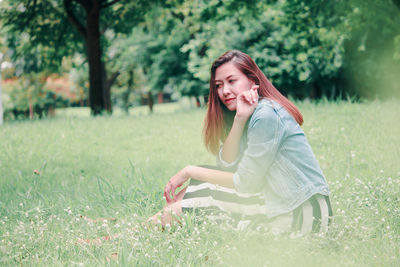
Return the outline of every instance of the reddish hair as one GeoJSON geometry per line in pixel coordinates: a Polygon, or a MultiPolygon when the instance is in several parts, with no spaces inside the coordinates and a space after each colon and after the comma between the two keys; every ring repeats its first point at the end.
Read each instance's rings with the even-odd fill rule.
{"type": "Polygon", "coordinates": [[[215,154],[219,153],[218,152],[220,141],[224,141],[228,134],[232,124],[235,113],[234,111],[229,111],[219,99],[215,83],[215,73],[217,68],[228,62],[233,62],[236,67],[251,80],[256,84],[259,85],[258,92],[259,96],[268,98],[277,102],[283,106],[293,117],[297,121],[299,125],[302,125],[303,121],[302,115],[296,106],[278,91],[267,78],[252,59],[246,54],[237,50],[229,50],[212,63],[211,69],[210,86],[209,99],[207,113],[204,122],[203,134],[205,144],[208,150],[215,154]]]}

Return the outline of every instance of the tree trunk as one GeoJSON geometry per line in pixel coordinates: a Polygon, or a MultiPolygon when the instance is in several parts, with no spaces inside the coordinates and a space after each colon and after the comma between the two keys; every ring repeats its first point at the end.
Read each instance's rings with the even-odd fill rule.
{"type": "MultiPolygon", "coordinates": [[[[102,55],[100,39],[101,34],[100,31],[100,14],[101,8],[106,6],[101,6],[102,1],[98,0],[86,1],[88,0],[63,0],[65,10],[66,10],[68,18],[84,39],[86,48],[89,68],[89,98],[88,100],[91,110],[92,115],[99,115],[106,109],[111,112],[111,103],[110,92],[106,91],[105,80],[106,71],[102,63],[101,55],[102,55]],[[86,17],[86,25],[82,24],[79,19],[74,15],[73,2],[77,2],[85,9],[86,17]]],[[[109,6],[116,1],[111,1],[107,6],[109,6]]]]}
{"type": "Polygon", "coordinates": [[[207,95],[204,95],[203,99],[204,97],[204,102],[207,106],[209,98],[209,97],[208,93],[207,95]]]}
{"type": "Polygon", "coordinates": [[[114,83],[119,75],[120,74],[119,71],[114,72],[109,79],[108,77],[107,79],[107,74],[104,61],[103,63],[102,61],[102,67],[104,92],[105,110],[110,114],[112,114],[111,92],[111,88],[114,83]]]}
{"type": "Polygon", "coordinates": [[[148,103],[149,109],[152,114],[153,111],[153,107],[154,103],[152,93],[150,90],[148,93],[148,103]]]}
{"type": "Polygon", "coordinates": [[[101,57],[100,30],[99,31],[100,8],[100,3],[97,1],[93,1],[89,8],[86,8],[86,45],[88,58],[89,70],[89,95],[91,111],[92,115],[100,115],[105,108],[106,110],[106,104],[107,102],[111,103],[107,97],[110,98],[110,95],[105,93],[105,89],[103,77],[103,67],[101,57]]]}
{"type": "Polygon", "coordinates": [[[158,100],[158,104],[162,104],[164,102],[163,93],[164,92],[158,92],[157,95],[158,100]]]}
{"type": "Polygon", "coordinates": [[[129,114],[129,97],[133,87],[134,79],[134,73],[132,69],[128,71],[128,79],[127,88],[122,97],[123,103],[123,108],[126,114],[129,114]]]}

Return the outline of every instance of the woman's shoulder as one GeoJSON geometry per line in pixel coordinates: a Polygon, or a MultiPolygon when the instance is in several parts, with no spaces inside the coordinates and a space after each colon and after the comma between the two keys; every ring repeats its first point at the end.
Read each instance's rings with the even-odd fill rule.
{"type": "Polygon", "coordinates": [[[261,98],[258,103],[258,104],[253,113],[251,119],[269,119],[273,118],[277,116],[277,112],[283,107],[280,104],[275,101],[271,100],[267,98],[261,98]]]}
{"type": "Polygon", "coordinates": [[[256,109],[260,109],[273,111],[277,111],[283,108],[282,105],[275,101],[268,98],[262,97],[264,98],[260,98],[258,105],[256,109]]]}
{"type": "Polygon", "coordinates": [[[267,98],[261,98],[250,119],[249,124],[249,128],[251,128],[258,122],[269,124],[279,122],[278,110],[282,108],[280,104],[274,101],[267,98]]]}

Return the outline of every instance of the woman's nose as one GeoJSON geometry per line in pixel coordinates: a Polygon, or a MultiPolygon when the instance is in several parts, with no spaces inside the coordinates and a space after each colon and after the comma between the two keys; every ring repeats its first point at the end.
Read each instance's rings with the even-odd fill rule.
{"type": "Polygon", "coordinates": [[[223,88],[223,95],[225,96],[229,95],[230,91],[230,89],[228,85],[224,85],[223,88]]]}

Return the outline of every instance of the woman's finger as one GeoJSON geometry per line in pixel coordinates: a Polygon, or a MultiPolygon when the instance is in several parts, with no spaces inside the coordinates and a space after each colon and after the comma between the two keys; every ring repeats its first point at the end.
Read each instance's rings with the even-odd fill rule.
{"type": "Polygon", "coordinates": [[[164,192],[164,194],[163,195],[167,203],[169,203],[169,201],[167,193],[167,189],[165,187],[164,192]]]}
{"type": "Polygon", "coordinates": [[[164,195],[168,204],[169,203],[171,202],[170,191],[170,184],[169,182],[166,186],[164,191],[164,195]]]}
{"type": "Polygon", "coordinates": [[[250,101],[249,102],[251,105],[254,104],[255,100],[253,93],[253,91],[251,90],[249,90],[248,93],[250,101]]]}
{"type": "Polygon", "coordinates": [[[251,91],[253,102],[254,104],[258,99],[258,95],[256,91],[254,90],[251,91]]]}
{"type": "Polygon", "coordinates": [[[171,194],[171,201],[173,201],[175,197],[175,194],[176,188],[173,184],[171,187],[171,192],[170,190],[171,194]]]}
{"type": "Polygon", "coordinates": [[[252,100],[250,93],[250,91],[245,91],[244,94],[246,101],[251,104],[252,100]]]}

